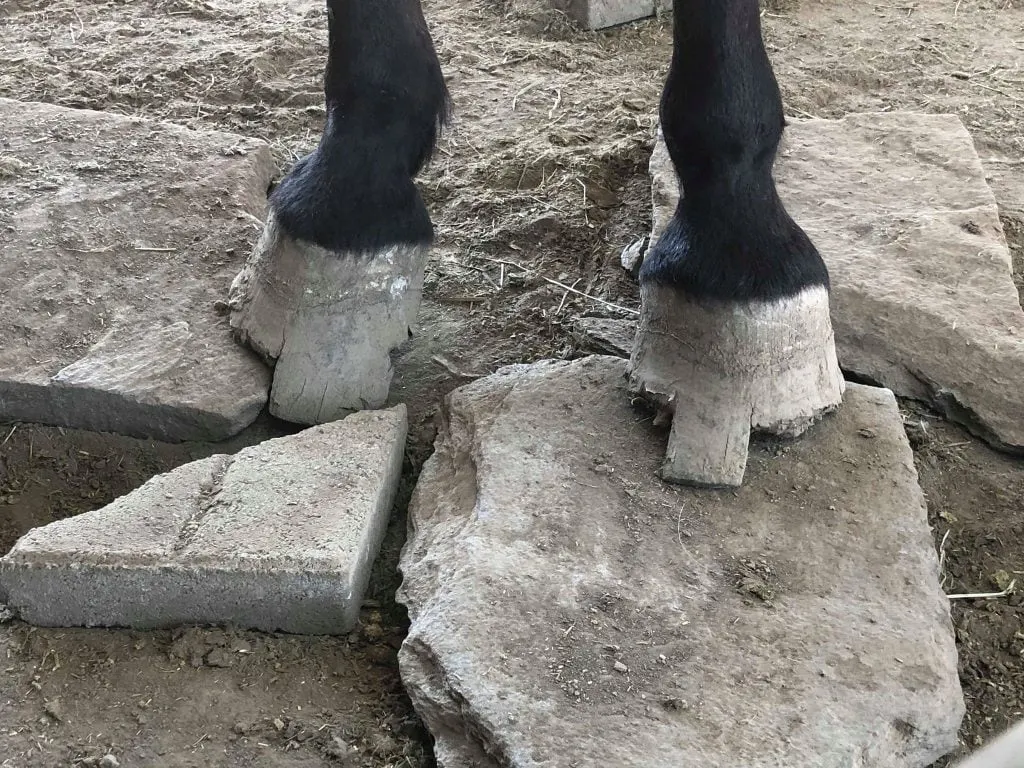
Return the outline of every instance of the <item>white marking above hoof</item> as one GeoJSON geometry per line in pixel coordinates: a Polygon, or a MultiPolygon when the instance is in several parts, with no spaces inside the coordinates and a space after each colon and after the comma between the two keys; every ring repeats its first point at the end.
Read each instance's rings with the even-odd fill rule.
{"type": "Polygon", "coordinates": [[[734,303],[696,300],[669,286],[651,283],[641,285],[642,311],[629,368],[629,388],[673,416],[672,427],[661,475],[667,481],[701,486],[732,487],[742,484],[751,430],[791,437],[799,436],[822,415],[840,406],[845,385],[837,360],[829,312],[829,295],[825,287],[814,287],[781,300],[734,303]]]}

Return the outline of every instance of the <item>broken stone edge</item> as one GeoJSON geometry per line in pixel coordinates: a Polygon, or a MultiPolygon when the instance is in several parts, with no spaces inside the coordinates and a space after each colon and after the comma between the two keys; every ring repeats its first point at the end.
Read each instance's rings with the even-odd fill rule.
{"type": "MultiPolygon", "coordinates": [[[[314,568],[308,558],[292,558],[283,553],[261,569],[242,570],[246,559],[238,558],[236,566],[169,561],[158,553],[137,554],[133,563],[114,562],[111,554],[90,555],[86,548],[74,553],[18,552],[18,544],[0,560],[0,601],[27,623],[45,627],[128,627],[145,630],[190,625],[228,625],[245,629],[315,635],[347,634],[357,624],[360,607],[352,598],[364,594],[388,524],[402,469],[408,428],[407,412],[404,404],[386,410],[398,414],[394,444],[382,473],[385,487],[365,529],[358,562],[314,568]]],[[[201,462],[233,457],[217,454],[201,462]]]]}
{"type": "MultiPolygon", "coordinates": [[[[404,579],[397,598],[408,610],[412,625],[399,653],[400,675],[416,710],[435,738],[435,754],[440,768],[494,768],[507,765],[534,765],[531,753],[516,749],[503,735],[505,716],[494,709],[490,691],[480,691],[478,697],[458,674],[466,668],[465,652],[447,646],[449,664],[433,647],[431,638],[451,640],[444,604],[449,601],[435,575],[440,566],[434,564],[422,541],[417,542],[416,510],[421,483],[444,479],[452,482],[441,487],[437,509],[423,517],[433,525],[451,528],[447,519],[467,515],[465,504],[476,505],[479,446],[473,436],[472,404],[459,405],[457,389],[446,398],[443,410],[447,424],[438,434],[433,455],[427,460],[410,504],[408,538],[402,553],[402,564],[408,558],[416,579],[415,600],[404,579]],[[472,500],[460,499],[462,490],[472,494],[472,500]],[[468,477],[457,470],[463,464],[469,468],[468,477]]],[[[926,760],[921,746],[914,755],[922,762],[905,765],[928,765],[957,747],[956,733],[965,712],[956,666],[948,604],[938,586],[938,557],[929,558],[929,568],[935,572],[936,596],[942,601],[952,658],[948,659],[956,694],[956,705],[949,714],[949,727],[917,733],[915,741],[933,742],[926,760]]],[[[873,405],[882,405],[898,416],[898,403],[890,389],[848,383],[847,392],[873,405]]],[[[567,365],[563,361],[543,360],[533,364],[516,364],[502,367],[488,378],[493,379],[540,372],[543,368],[567,365]]],[[[901,460],[912,476],[922,517],[927,518],[927,505],[918,483],[911,449],[903,434],[900,447],[901,460]]],[[[504,711],[514,713],[518,708],[537,705],[526,693],[504,700],[504,711]]],[[[476,392],[483,379],[461,388],[476,392]]],[[[617,359],[611,356],[593,355],[586,360],[617,359]]]]}
{"type": "MultiPolygon", "coordinates": [[[[59,377],[65,368],[42,385],[22,382],[10,382],[5,385],[8,399],[19,404],[16,413],[7,414],[6,420],[21,423],[33,423],[66,428],[118,434],[137,439],[152,439],[170,443],[187,442],[217,442],[231,438],[253,424],[266,406],[270,382],[267,374],[264,389],[258,394],[239,394],[230,410],[212,410],[194,402],[164,402],[141,393],[103,390],[92,386],[66,385],[59,377]]],[[[0,415],[8,409],[0,403],[0,415]]]]}

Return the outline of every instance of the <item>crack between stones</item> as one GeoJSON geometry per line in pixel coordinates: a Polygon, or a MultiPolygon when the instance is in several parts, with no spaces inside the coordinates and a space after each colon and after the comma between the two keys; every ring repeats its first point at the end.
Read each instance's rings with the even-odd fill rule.
{"type": "Polygon", "coordinates": [[[420,687],[420,696],[431,703],[435,717],[431,730],[436,740],[441,733],[451,743],[457,744],[460,758],[476,768],[514,768],[513,762],[493,732],[485,726],[481,718],[473,716],[473,709],[466,698],[452,684],[440,660],[429,645],[419,638],[407,638],[405,645],[407,651],[414,656],[423,679],[431,682],[436,688],[432,695],[420,687]]]}
{"type": "Polygon", "coordinates": [[[223,479],[234,462],[235,456],[227,455],[222,457],[221,463],[212,471],[210,479],[201,483],[198,496],[195,500],[195,507],[192,513],[183,523],[179,530],[172,548],[174,554],[180,553],[190,545],[198,532],[204,518],[215,508],[220,505],[219,495],[223,489],[223,479]]]}
{"type": "Polygon", "coordinates": [[[907,367],[907,372],[924,386],[929,395],[930,402],[949,420],[963,427],[970,433],[1000,452],[1014,456],[1024,456],[1024,445],[1016,445],[1003,441],[972,408],[963,402],[954,389],[943,387],[919,370],[907,367]]]}

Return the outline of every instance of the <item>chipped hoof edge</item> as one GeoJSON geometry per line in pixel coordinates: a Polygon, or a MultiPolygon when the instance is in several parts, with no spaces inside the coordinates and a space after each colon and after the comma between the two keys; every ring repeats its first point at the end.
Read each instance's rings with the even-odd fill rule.
{"type": "Polygon", "coordinates": [[[269,410],[274,416],[299,424],[327,423],[354,411],[378,408],[386,403],[393,373],[390,352],[408,339],[421,303],[424,273],[429,250],[426,245],[394,245],[373,254],[338,253],[287,235],[271,212],[260,240],[232,284],[229,297],[230,321],[237,340],[253,349],[274,368],[269,410]]]}
{"type": "Polygon", "coordinates": [[[841,403],[845,385],[838,363],[829,311],[829,295],[826,287],[817,286],[780,300],[730,303],[696,300],[669,286],[651,283],[641,284],[642,314],[627,374],[629,390],[672,416],[672,426],[660,475],[666,481],[704,487],[737,487],[743,482],[751,431],[796,438],[841,403]]]}

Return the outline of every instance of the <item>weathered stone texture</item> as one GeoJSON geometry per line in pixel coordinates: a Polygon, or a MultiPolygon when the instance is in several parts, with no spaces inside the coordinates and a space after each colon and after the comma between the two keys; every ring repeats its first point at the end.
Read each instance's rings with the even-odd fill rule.
{"type": "Polygon", "coordinates": [[[552,5],[565,13],[587,29],[596,30],[623,24],[652,16],[660,9],[670,7],[670,0],[551,0],[552,5]]]}
{"type": "Polygon", "coordinates": [[[436,451],[424,467],[410,507],[411,536],[403,552],[401,600],[409,608],[412,625],[399,657],[403,682],[435,739],[442,768],[549,766],[675,768],[685,766],[922,768],[952,748],[964,710],[947,601],[939,588],[937,560],[909,445],[891,391],[851,385],[841,410],[793,444],[754,444],[746,484],[737,491],[702,491],[669,486],[655,479],[665,435],[630,407],[623,383],[626,361],[605,356],[506,368],[451,393],[436,451]]]}
{"type": "Polygon", "coordinates": [[[577,342],[588,351],[593,353],[623,357],[629,357],[635,341],[637,321],[618,318],[584,317],[575,321],[573,329],[577,342]]]}
{"type": "Polygon", "coordinates": [[[191,131],[178,126],[105,113],[0,99],[0,339],[0,421],[28,421],[168,440],[218,440],[238,432],[254,420],[266,402],[270,373],[257,357],[234,342],[226,318],[217,308],[257,232],[274,163],[267,144],[227,133],[191,131]]]}

